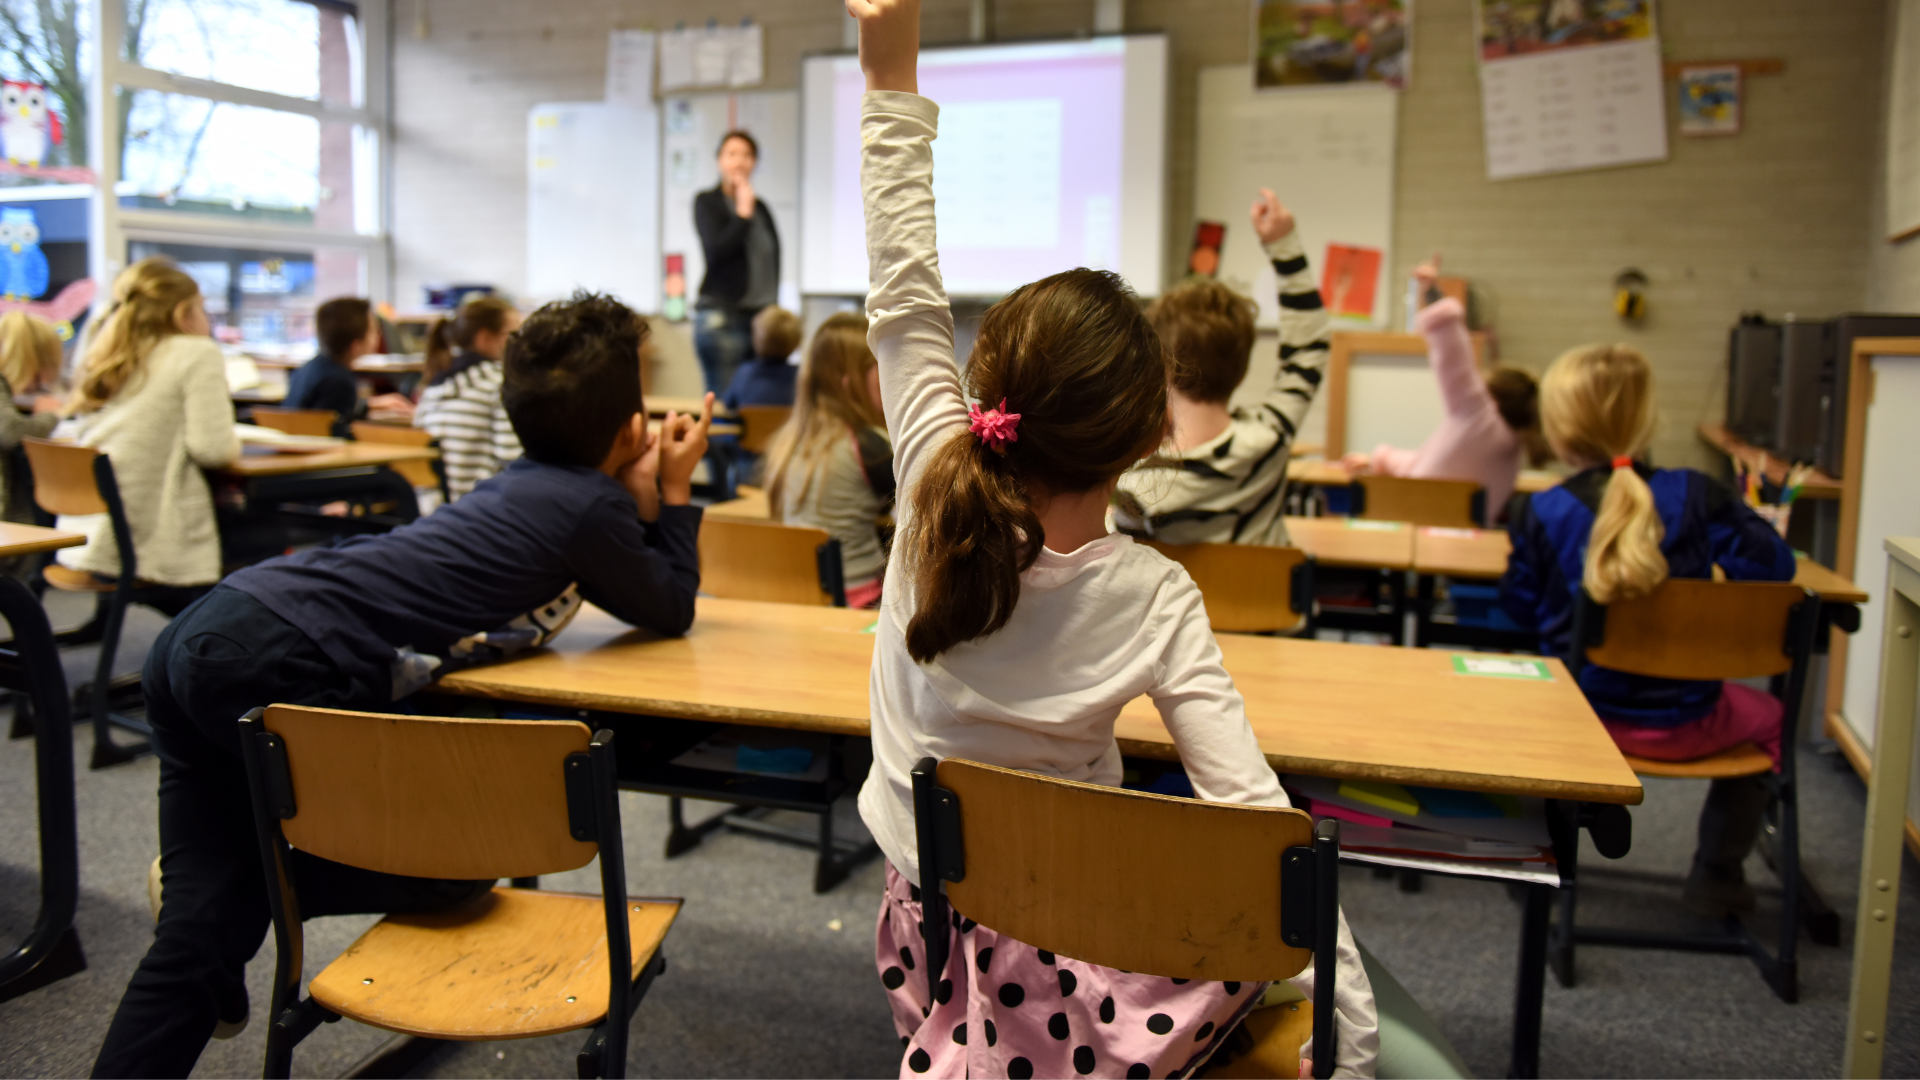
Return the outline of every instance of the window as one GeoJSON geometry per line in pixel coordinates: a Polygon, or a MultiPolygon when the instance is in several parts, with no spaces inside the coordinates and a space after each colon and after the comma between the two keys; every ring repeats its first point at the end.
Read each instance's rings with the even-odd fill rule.
{"type": "Polygon", "coordinates": [[[222,246],[134,241],[129,244],[130,261],[157,255],[171,258],[199,284],[216,338],[232,343],[243,343],[259,353],[305,359],[314,340],[313,312],[320,302],[338,295],[365,295],[365,253],[354,249],[329,248],[293,250],[259,246],[222,246]]]}

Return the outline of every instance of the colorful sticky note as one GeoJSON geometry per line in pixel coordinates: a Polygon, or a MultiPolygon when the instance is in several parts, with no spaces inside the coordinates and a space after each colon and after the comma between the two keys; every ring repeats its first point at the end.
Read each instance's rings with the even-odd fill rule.
{"type": "Polygon", "coordinates": [[[1453,660],[1454,671],[1461,674],[1538,681],[1551,681],[1553,677],[1544,661],[1511,657],[1491,657],[1454,655],[1453,660]]]}

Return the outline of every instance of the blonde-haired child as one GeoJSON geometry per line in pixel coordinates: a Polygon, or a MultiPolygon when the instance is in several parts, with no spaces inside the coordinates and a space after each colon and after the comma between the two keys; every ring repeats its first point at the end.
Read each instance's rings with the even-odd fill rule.
{"type": "MultiPolygon", "coordinates": [[[[1108,503],[1121,474],[1160,445],[1168,430],[1167,363],[1159,336],[1115,274],[1079,268],[1026,284],[986,312],[964,372],[955,362],[952,315],[937,265],[932,177],[938,106],[917,94],[918,4],[912,0],[847,0],[858,24],[867,91],[862,104],[862,174],[871,283],[867,304],[886,418],[905,495],[895,515],[900,529],[877,625],[871,694],[873,766],[858,800],[862,816],[888,860],[875,954],[903,1048],[901,1076],[1181,1075],[1203,1063],[1258,999],[1265,984],[1170,980],[1059,957],[971,922],[936,929],[951,935],[945,994],[928,995],[910,771],[922,757],[958,757],[1080,781],[1118,786],[1122,771],[1113,725],[1123,705],[1144,694],[1155,700],[1200,798],[1281,807],[1287,800],[1253,735],[1210,628],[1198,588],[1177,564],[1105,526],[1108,503]]],[[[1378,1032],[1370,987],[1343,920],[1336,994],[1339,1075],[1372,1075],[1378,1032]]]]}
{"type": "MultiPolygon", "coordinates": [[[[1669,577],[1708,579],[1717,564],[1734,580],[1791,581],[1795,557],[1773,528],[1725,487],[1693,469],[1655,469],[1635,461],[1650,440],[1655,422],[1651,368],[1642,353],[1628,345],[1592,345],[1571,350],[1556,360],[1541,382],[1541,406],[1546,438],[1561,459],[1580,471],[1558,486],[1517,502],[1509,527],[1513,553],[1501,584],[1503,605],[1520,626],[1538,631],[1543,653],[1564,657],[1569,653],[1574,600],[1581,586],[1599,603],[1645,595],[1669,577]]],[[[1623,752],[1658,760],[1691,760],[1751,740],[1778,762],[1782,709],[1777,699],[1741,685],[1636,676],[1589,665],[1580,676],[1581,688],[1623,752]]],[[[1757,836],[1768,793],[1758,777],[1714,781],[1700,820],[1699,844],[1686,888],[1687,902],[1716,917],[1754,903],[1740,866],[1757,836]]]]}
{"type": "Polygon", "coordinates": [[[62,344],[55,327],[41,319],[18,310],[0,316],[0,455],[0,504],[8,521],[31,522],[33,518],[28,499],[11,484],[18,449],[23,437],[47,437],[59,420],[60,400],[49,392],[56,387],[64,357],[62,344]],[[16,394],[36,394],[31,414],[21,413],[13,404],[16,394]]]}
{"type": "Polygon", "coordinates": [[[867,342],[867,318],[856,313],[838,313],[828,318],[816,332],[798,377],[792,414],[773,439],[767,459],[768,497],[774,520],[824,529],[840,543],[847,604],[853,608],[872,607],[880,601],[886,558],[874,520],[892,504],[894,493],[892,453],[881,408],[878,367],[867,342]]]}
{"type": "MultiPolygon", "coordinates": [[[[74,440],[110,456],[136,547],[138,577],[144,581],[191,590],[218,582],[221,569],[221,547],[210,489],[201,470],[230,464],[240,454],[222,353],[209,335],[210,325],[197,283],[170,261],[154,256],[131,265],[114,280],[112,300],[82,358],[70,407],[74,440]]],[[[88,545],[61,550],[61,564],[113,579],[122,566],[106,516],[61,517],[61,526],[88,534],[88,545]]]]}

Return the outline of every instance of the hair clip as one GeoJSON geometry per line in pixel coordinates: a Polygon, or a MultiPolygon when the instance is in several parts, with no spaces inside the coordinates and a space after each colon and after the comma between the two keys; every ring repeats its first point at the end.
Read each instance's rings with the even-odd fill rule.
{"type": "Polygon", "coordinates": [[[1612,468],[1617,470],[1620,469],[1630,469],[1634,467],[1634,463],[1633,458],[1629,455],[1620,455],[1612,458],[1612,468]]]}
{"type": "Polygon", "coordinates": [[[1004,453],[1007,444],[1018,441],[1017,429],[1021,414],[1006,412],[1007,401],[1004,397],[999,406],[982,412],[977,404],[969,406],[970,431],[992,450],[997,453],[1004,453]]]}

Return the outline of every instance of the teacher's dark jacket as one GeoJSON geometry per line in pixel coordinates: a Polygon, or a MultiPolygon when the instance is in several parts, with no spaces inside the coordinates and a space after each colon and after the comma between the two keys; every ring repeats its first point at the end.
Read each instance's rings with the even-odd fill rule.
{"type": "MultiPolygon", "coordinates": [[[[736,304],[745,293],[749,281],[747,241],[752,221],[735,214],[732,200],[719,186],[698,193],[694,202],[694,219],[704,251],[706,269],[698,296],[730,305],[736,304]]],[[[775,267],[780,265],[780,242],[778,229],[765,202],[756,198],[755,215],[763,217],[774,238],[775,267]]]]}

